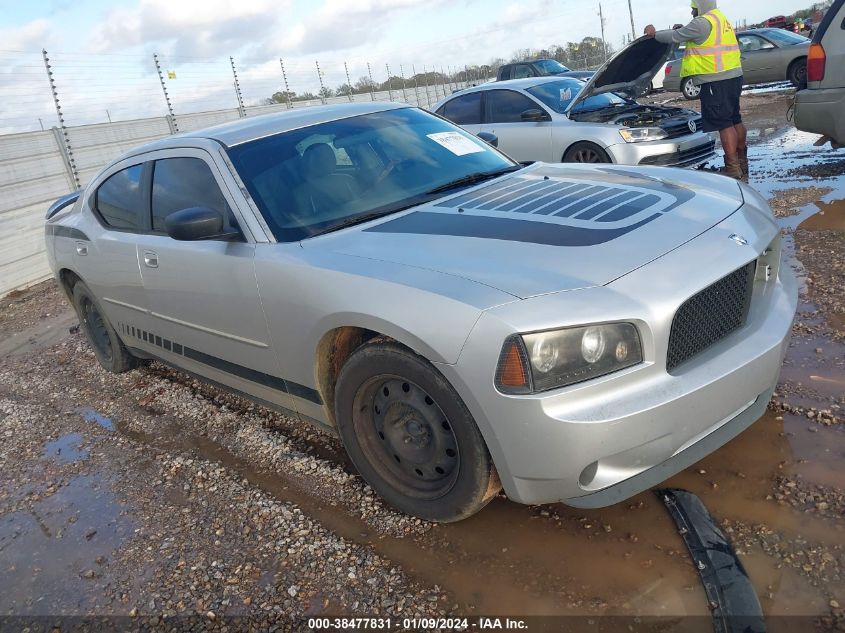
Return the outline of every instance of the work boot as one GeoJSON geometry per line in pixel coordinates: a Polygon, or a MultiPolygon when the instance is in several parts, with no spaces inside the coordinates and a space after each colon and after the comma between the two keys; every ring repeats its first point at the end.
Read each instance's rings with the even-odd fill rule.
{"type": "Polygon", "coordinates": [[[743,180],[747,182],[749,175],[748,148],[747,147],[743,148],[738,148],[738,157],[743,176],[743,180]]]}
{"type": "Polygon", "coordinates": [[[740,163],[739,157],[736,155],[730,156],[725,153],[725,165],[717,171],[723,175],[728,176],[738,180],[743,180],[743,172],[740,163]]]}

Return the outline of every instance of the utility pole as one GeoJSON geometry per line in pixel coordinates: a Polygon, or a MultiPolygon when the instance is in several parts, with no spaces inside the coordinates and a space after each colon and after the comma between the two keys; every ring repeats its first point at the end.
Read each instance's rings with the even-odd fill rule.
{"type": "Polygon", "coordinates": [[[238,104],[238,112],[240,118],[246,117],[246,113],[244,104],[241,92],[235,64],[233,57],[230,56],[230,61],[233,74],[234,82],[234,88],[238,104]]]}
{"type": "Polygon", "coordinates": [[[344,66],[347,80],[347,84],[349,91],[348,97],[350,102],[354,101],[353,100],[352,90],[352,86],[347,63],[348,62],[344,61],[344,66]]]}
{"type": "Polygon", "coordinates": [[[320,85],[320,96],[322,104],[326,104],[325,91],[325,87],[323,81],[323,75],[321,69],[320,71],[319,62],[315,60],[316,67],[319,81],[320,85]]]}
{"type": "Polygon", "coordinates": [[[59,146],[63,151],[63,157],[70,176],[75,183],[77,188],[81,188],[81,183],[75,161],[67,128],[65,124],[63,112],[61,107],[56,84],[53,76],[52,67],[46,49],[42,49],[42,55],[55,106],[59,128],[53,128],[56,139],[59,146]]]}
{"type": "Polygon", "coordinates": [[[178,124],[166,86],[166,85],[157,54],[155,52],[153,55],[154,62],[160,82],[168,112],[168,124],[171,129],[171,133],[178,133],[179,131],[178,124]]]}
{"type": "Polygon", "coordinates": [[[288,81],[285,69],[283,62],[283,59],[279,59],[285,87],[285,92],[287,107],[289,109],[292,107],[289,88],[288,81]]]}
{"type": "Polygon", "coordinates": [[[603,51],[603,55],[604,61],[607,61],[607,51],[605,39],[605,31],[604,33],[605,22],[602,10],[601,3],[599,3],[599,12],[598,14],[600,18],[601,28],[601,32],[603,51]]]}
{"type": "Polygon", "coordinates": [[[393,98],[391,86],[391,78],[390,73],[389,64],[386,64],[387,78],[387,84],[389,96],[389,101],[393,101],[393,98]]]}
{"type": "Polygon", "coordinates": [[[630,20],[631,25],[632,41],[637,38],[634,22],[633,14],[632,9],[632,0],[628,0],[628,4],[630,20]]]}
{"type": "Polygon", "coordinates": [[[375,102],[374,81],[372,75],[371,67],[369,62],[367,62],[368,75],[370,80],[370,84],[371,100],[375,102]]]}

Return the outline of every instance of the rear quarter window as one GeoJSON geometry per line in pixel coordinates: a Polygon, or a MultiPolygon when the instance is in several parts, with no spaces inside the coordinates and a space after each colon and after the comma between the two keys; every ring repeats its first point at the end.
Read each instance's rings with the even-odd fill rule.
{"type": "Polygon", "coordinates": [[[144,202],[142,181],[143,165],[139,164],[117,172],[104,181],[96,191],[95,200],[95,208],[102,221],[108,226],[119,230],[142,231],[145,227],[144,219],[146,206],[144,202]]]}

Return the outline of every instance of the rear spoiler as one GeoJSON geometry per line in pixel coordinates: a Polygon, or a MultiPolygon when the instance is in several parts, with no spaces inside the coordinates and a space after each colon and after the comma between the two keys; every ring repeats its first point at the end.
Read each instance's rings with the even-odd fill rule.
{"type": "Polygon", "coordinates": [[[82,192],[82,189],[79,190],[61,197],[51,204],[47,212],[45,220],[49,220],[62,210],[76,202],[79,198],[82,192]]]}

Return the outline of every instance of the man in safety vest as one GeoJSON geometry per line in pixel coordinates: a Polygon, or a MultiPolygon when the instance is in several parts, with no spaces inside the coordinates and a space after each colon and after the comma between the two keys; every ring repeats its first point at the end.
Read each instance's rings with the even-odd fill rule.
{"type": "Polygon", "coordinates": [[[725,156],[725,167],[720,171],[724,174],[738,179],[747,178],[748,172],[746,129],[742,122],[740,110],[740,94],[743,83],[740,50],[736,36],[729,20],[717,7],[716,0],[691,0],[693,20],[689,24],[669,30],[656,31],[653,25],[648,25],[644,33],[662,42],[687,43],[681,66],[681,77],[692,76],[693,83],[701,87],[700,98],[704,132],[718,131],[725,156]]]}

